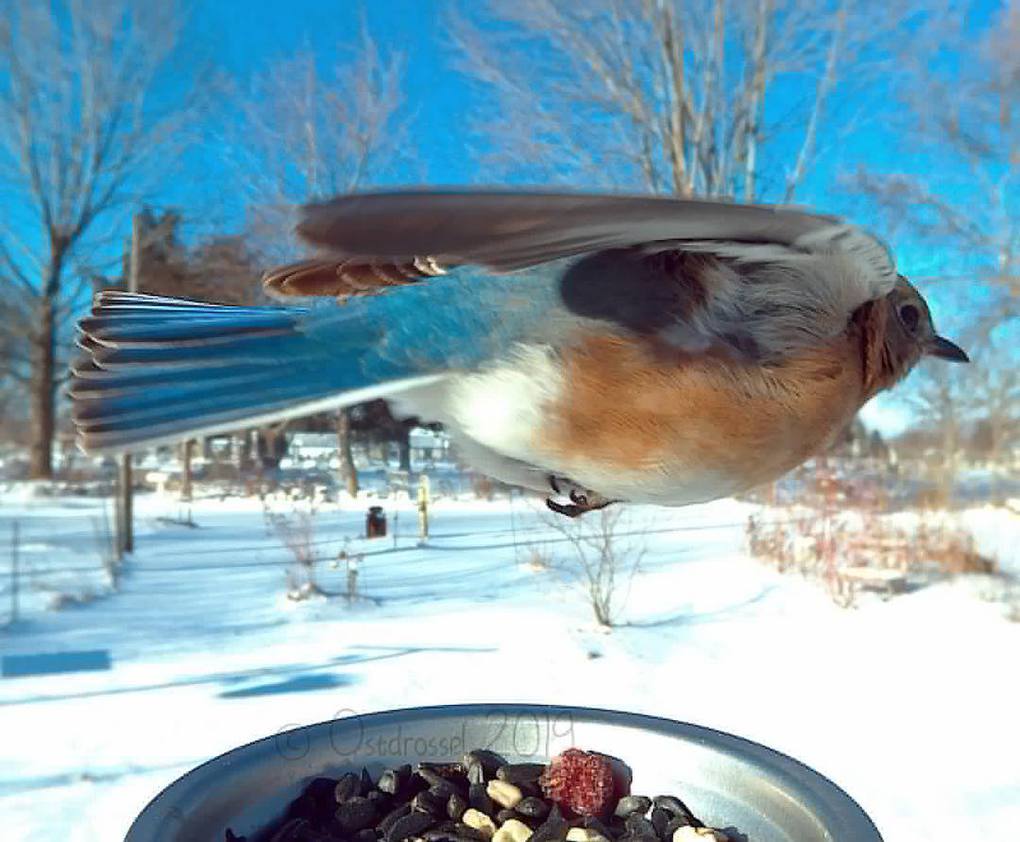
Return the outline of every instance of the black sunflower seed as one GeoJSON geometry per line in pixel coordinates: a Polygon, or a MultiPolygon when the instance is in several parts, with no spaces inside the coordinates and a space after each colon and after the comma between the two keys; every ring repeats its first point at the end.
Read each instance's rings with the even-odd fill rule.
{"type": "Polygon", "coordinates": [[[658,838],[664,842],[671,842],[671,837],[667,837],[667,831],[668,825],[673,817],[673,815],[661,807],[654,806],[651,812],[650,819],[658,838]]]}
{"type": "Polygon", "coordinates": [[[506,764],[497,768],[496,773],[497,778],[517,785],[537,781],[547,767],[543,764],[535,763],[519,763],[515,764],[506,764]]]}
{"type": "Polygon", "coordinates": [[[621,818],[625,818],[630,815],[635,814],[645,815],[651,807],[652,801],[647,796],[633,795],[627,795],[620,799],[615,810],[615,815],[621,818]]]}
{"type": "Polygon", "coordinates": [[[582,821],[582,827],[593,830],[610,840],[613,835],[609,828],[599,819],[594,816],[585,816],[582,821]]]}
{"type": "Polygon", "coordinates": [[[434,825],[436,821],[434,817],[425,812],[412,811],[407,815],[400,818],[393,823],[386,834],[386,842],[400,842],[411,837],[417,836],[434,825]]]}
{"type": "Polygon", "coordinates": [[[471,762],[467,767],[466,774],[469,784],[479,784],[485,782],[485,773],[483,765],[478,762],[471,762]]]}
{"type": "Polygon", "coordinates": [[[529,839],[529,842],[565,842],[569,826],[568,822],[563,819],[558,807],[554,805],[545,821],[537,828],[529,839]]]}
{"type": "Polygon", "coordinates": [[[411,768],[408,763],[395,769],[386,769],[381,775],[376,785],[378,789],[392,795],[400,791],[407,783],[411,775],[411,768]]]}
{"type": "Polygon", "coordinates": [[[632,813],[625,818],[624,825],[628,833],[635,835],[655,835],[656,831],[653,822],[638,813],[632,813]]]}
{"type": "Polygon", "coordinates": [[[338,805],[334,814],[337,822],[344,832],[353,833],[372,826],[375,822],[378,814],[375,806],[368,798],[355,796],[338,805]]]}
{"type": "Polygon", "coordinates": [[[341,803],[346,801],[353,797],[367,795],[367,792],[361,792],[361,778],[356,773],[347,773],[340,778],[334,785],[334,798],[337,803],[341,803]]]}
{"type": "Polygon", "coordinates": [[[482,749],[479,749],[466,753],[462,761],[467,768],[473,763],[481,764],[486,780],[492,779],[496,774],[497,769],[507,764],[507,761],[500,755],[494,752],[482,749]]]}
{"type": "Polygon", "coordinates": [[[701,823],[695,818],[693,812],[678,798],[671,795],[659,795],[653,799],[653,803],[654,807],[666,811],[671,817],[683,817],[688,819],[690,825],[701,826],[701,823]]]}
{"type": "Polygon", "coordinates": [[[468,802],[462,795],[455,793],[448,797],[446,808],[447,814],[453,821],[459,821],[468,807],[468,802]]]}
{"type": "Polygon", "coordinates": [[[449,795],[445,796],[441,793],[437,793],[431,790],[425,790],[415,795],[411,802],[412,809],[428,813],[437,818],[446,816],[446,808],[449,795]]]}
{"type": "Polygon", "coordinates": [[[466,788],[454,778],[448,778],[429,768],[421,768],[416,772],[417,776],[421,778],[430,789],[442,794],[447,798],[454,793],[462,794],[466,792],[466,788]]]}
{"type": "Polygon", "coordinates": [[[699,826],[688,820],[688,818],[681,816],[677,816],[672,819],[667,826],[666,831],[670,840],[671,840],[675,831],[681,827],[690,826],[699,826]]]}
{"type": "Polygon", "coordinates": [[[491,817],[496,813],[494,804],[487,792],[485,784],[471,784],[469,791],[468,802],[470,807],[479,811],[491,817]]]}
{"type": "Polygon", "coordinates": [[[543,819],[549,814],[549,804],[541,798],[530,796],[523,799],[515,806],[515,810],[522,815],[530,818],[543,819]]]}
{"type": "Polygon", "coordinates": [[[517,818],[517,813],[512,809],[502,809],[496,814],[495,819],[498,826],[511,819],[517,818]]]}
{"type": "Polygon", "coordinates": [[[411,809],[410,804],[402,804],[384,816],[378,825],[378,829],[385,835],[396,821],[410,813],[411,809]]]}

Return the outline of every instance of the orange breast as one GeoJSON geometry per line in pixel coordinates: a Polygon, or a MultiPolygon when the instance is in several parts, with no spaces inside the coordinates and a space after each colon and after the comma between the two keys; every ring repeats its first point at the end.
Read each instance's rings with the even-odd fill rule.
{"type": "Polygon", "coordinates": [[[827,445],[854,415],[863,401],[860,342],[851,335],[771,368],[717,356],[693,356],[659,352],[645,339],[587,334],[563,351],[564,389],[553,408],[535,446],[577,473],[615,471],[636,475],[652,471],[661,475],[701,473],[717,477],[736,492],[777,478],[827,445]]]}

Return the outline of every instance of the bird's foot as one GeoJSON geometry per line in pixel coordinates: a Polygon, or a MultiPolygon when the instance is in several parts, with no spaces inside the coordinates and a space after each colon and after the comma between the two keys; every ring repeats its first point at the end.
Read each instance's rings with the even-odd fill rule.
{"type": "Polygon", "coordinates": [[[546,505],[552,511],[571,518],[575,518],[588,512],[601,509],[615,502],[595,492],[585,489],[581,489],[568,480],[550,474],[548,483],[555,494],[568,496],[571,502],[567,504],[558,502],[551,497],[546,499],[546,505]]]}

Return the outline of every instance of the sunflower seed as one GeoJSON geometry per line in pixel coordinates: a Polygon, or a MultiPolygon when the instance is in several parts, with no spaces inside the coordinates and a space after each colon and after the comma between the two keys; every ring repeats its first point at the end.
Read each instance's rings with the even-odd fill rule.
{"type": "Polygon", "coordinates": [[[384,816],[378,825],[378,829],[385,835],[396,821],[410,813],[411,809],[410,804],[402,804],[384,816]]]}
{"type": "Polygon", "coordinates": [[[460,820],[468,806],[466,799],[457,792],[449,796],[446,807],[447,815],[452,819],[456,821],[460,820]]]}
{"type": "Polygon", "coordinates": [[[543,819],[549,814],[549,806],[543,799],[531,796],[522,799],[514,808],[519,814],[531,818],[543,819]]]}
{"type": "Polygon", "coordinates": [[[470,807],[490,816],[496,812],[494,803],[488,794],[485,784],[472,784],[469,790],[468,802],[470,807]]]}
{"type": "Polygon", "coordinates": [[[482,767],[486,780],[495,777],[497,770],[502,766],[507,765],[507,761],[501,755],[488,750],[480,749],[466,753],[463,758],[463,763],[467,768],[473,763],[477,763],[482,767]]]}
{"type": "Polygon", "coordinates": [[[437,793],[430,790],[426,790],[415,795],[411,802],[412,809],[428,813],[437,818],[446,816],[446,808],[448,796],[444,797],[441,793],[437,793]]]}
{"type": "Polygon", "coordinates": [[[386,842],[400,842],[411,837],[418,836],[426,830],[432,827],[436,821],[434,817],[424,812],[413,811],[407,815],[403,816],[393,823],[386,834],[386,842]]]}
{"type": "Polygon", "coordinates": [[[334,787],[334,798],[337,803],[341,803],[348,800],[352,797],[363,795],[361,791],[361,779],[356,773],[346,773],[336,783],[334,787]]]}
{"type": "Polygon", "coordinates": [[[669,795],[660,795],[653,799],[653,806],[670,814],[670,818],[681,817],[688,819],[688,824],[701,826],[702,823],[698,820],[690,810],[679,798],[669,795]]]}
{"type": "Polygon", "coordinates": [[[612,838],[612,834],[610,830],[601,820],[594,816],[585,816],[582,821],[582,827],[596,832],[603,837],[608,838],[612,838]]]}
{"type": "Polygon", "coordinates": [[[659,806],[656,806],[652,808],[650,820],[658,838],[664,842],[670,842],[667,833],[668,824],[672,820],[673,816],[671,813],[659,806]]]}
{"type": "Polygon", "coordinates": [[[563,818],[558,806],[553,805],[546,820],[535,831],[529,842],[565,842],[569,828],[567,821],[563,818]]]}
{"type": "Polygon", "coordinates": [[[405,765],[395,769],[387,769],[381,774],[377,784],[378,789],[388,794],[396,794],[407,782],[410,777],[411,769],[409,765],[405,765]]]}
{"type": "Polygon", "coordinates": [[[352,833],[370,827],[376,822],[377,812],[375,805],[367,798],[355,796],[338,805],[334,815],[338,824],[345,832],[352,833]]]}
{"type": "Polygon", "coordinates": [[[515,784],[537,781],[546,768],[545,764],[535,763],[520,763],[516,764],[506,764],[499,767],[496,771],[497,778],[515,784]]]}
{"type": "Polygon", "coordinates": [[[639,813],[632,813],[626,817],[624,824],[627,832],[630,835],[641,838],[655,839],[658,835],[655,827],[652,822],[639,813]]]}
{"type": "Polygon", "coordinates": [[[645,796],[635,795],[627,795],[620,799],[615,810],[615,815],[621,818],[625,818],[633,814],[645,815],[651,807],[651,799],[645,796]]]}

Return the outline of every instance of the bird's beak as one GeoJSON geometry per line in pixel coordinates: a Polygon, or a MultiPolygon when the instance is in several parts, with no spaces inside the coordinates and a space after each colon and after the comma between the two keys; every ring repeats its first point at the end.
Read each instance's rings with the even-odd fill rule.
{"type": "Polygon", "coordinates": [[[935,336],[926,349],[926,354],[932,356],[952,362],[963,363],[969,363],[970,359],[966,352],[953,342],[940,336],[935,336]]]}

